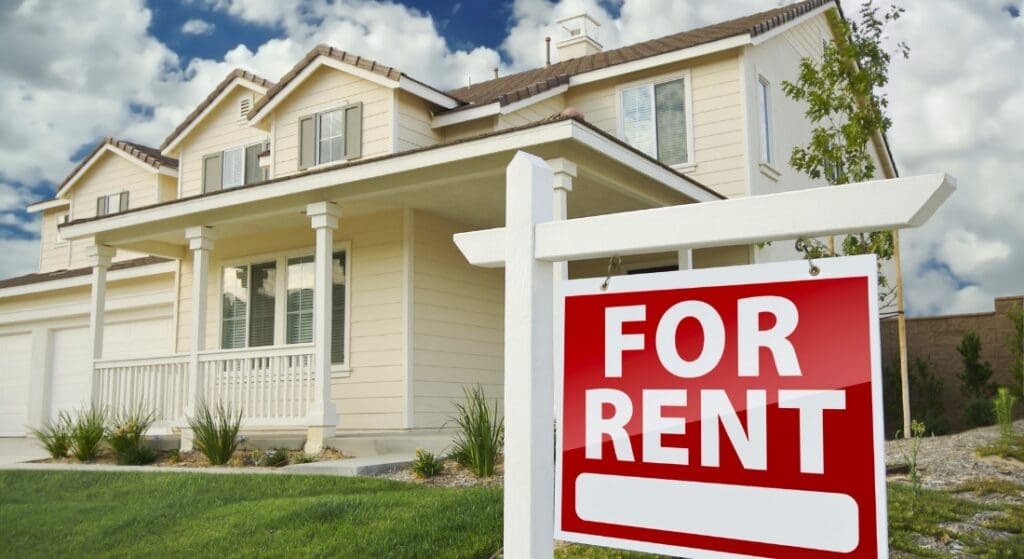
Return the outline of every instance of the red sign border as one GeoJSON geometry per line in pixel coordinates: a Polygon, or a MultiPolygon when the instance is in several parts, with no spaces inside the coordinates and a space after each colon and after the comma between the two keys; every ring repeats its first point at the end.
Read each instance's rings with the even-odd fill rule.
{"type": "Polygon", "coordinates": [[[557,295],[556,312],[557,321],[555,373],[556,439],[554,539],[648,553],[682,556],[698,559],[751,558],[744,555],[574,532],[562,530],[563,431],[564,341],[564,297],[692,288],[845,278],[868,278],[869,331],[872,388],[873,426],[877,549],[880,557],[888,556],[888,535],[880,341],[877,283],[877,258],[874,254],[815,260],[819,273],[812,277],[808,262],[797,261],[619,276],[612,277],[603,290],[604,278],[591,278],[562,281],[557,295]]]}

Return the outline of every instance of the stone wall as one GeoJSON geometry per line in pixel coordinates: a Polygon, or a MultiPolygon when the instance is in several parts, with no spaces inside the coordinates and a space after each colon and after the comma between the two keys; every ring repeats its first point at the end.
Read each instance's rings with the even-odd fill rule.
{"type": "MultiPolygon", "coordinates": [[[[956,429],[962,427],[961,411],[966,400],[960,392],[961,383],[958,376],[963,370],[961,358],[956,349],[965,333],[974,330],[982,341],[982,360],[991,363],[994,372],[992,381],[1001,386],[1019,386],[1019,379],[1015,382],[1010,375],[1014,356],[1009,347],[1012,331],[1008,313],[1012,306],[1024,304],[1024,296],[995,298],[993,312],[907,319],[908,355],[912,364],[915,357],[930,359],[932,372],[943,381],[945,411],[950,426],[956,429]]],[[[882,366],[898,369],[898,345],[897,322],[895,318],[882,320],[881,331],[882,366]]]]}

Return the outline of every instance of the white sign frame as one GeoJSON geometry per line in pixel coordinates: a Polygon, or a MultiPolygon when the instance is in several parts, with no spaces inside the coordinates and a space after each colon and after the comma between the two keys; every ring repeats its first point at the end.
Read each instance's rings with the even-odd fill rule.
{"type": "MultiPolygon", "coordinates": [[[[880,556],[888,556],[887,494],[886,490],[882,380],[877,283],[877,261],[874,255],[823,259],[814,261],[819,270],[818,276],[810,275],[808,262],[798,261],[619,276],[612,277],[603,291],[604,277],[562,281],[558,306],[564,310],[565,296],[606,294],[799,281],[816,281],[849,277],[866,278],[868,285],[870,358],[872,387],[872,436],[874,453],[876,525],[877,546],[880,556]]],[[[564,410],[562,405],[564,393],[564,361],[555,364],[557,421],[556,430],[555,500],[555,539],[640,552],[687,557],[691,559],[764,559],[752,556],[682,547],[670,545],[563,531],[561,527],[564,410]]],[[[563,346],[565,337],[559,336],[555,342],[563,346]]]]}

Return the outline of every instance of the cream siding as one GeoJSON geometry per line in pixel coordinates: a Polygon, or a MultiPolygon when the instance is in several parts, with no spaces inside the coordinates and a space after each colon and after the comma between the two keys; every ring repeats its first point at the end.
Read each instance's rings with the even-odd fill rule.
{"type": "Polygon", "coordinates": [[[518,110],[507,114],[499,115],[496,129],[500,130],[504,129],[541,121],[547,118],[558,114],[566,108],[565,94],[562,95],[557,95],[529,105],[518,110]]]}
{"type": "Polygon", "coordinates": [[[124,191],[129,191],[129,208],[135,208],[156,203],[159,197],[157,171],[141,162],[136,163],[123,156],[107,151],[100,156],[78,180],[69,191],[73,220],[96,217],[97,197],[114,194],[124,191]]]}
{"type": "MultiPolygon", "coordinates": [[[[401,210],[350,218],[342,217],[339,228],[335,233],[335,242],[350,241],[351,323],[350,372],[336,374],[332,383],[332,395],[339,413],[339,428],[352,429],[403,428],[405,401],[402,354],[403,335],[402,320],[402,245],[403,235],[401,210]]],[[[225,261],[234,262],[240,259],[254,263],[266,261],[280,253],[297,251],[312,254],[315,240],[312,228],[296,228],[258,233],[249,236],[218,240],[211,254],[207,304],[207,349],[218,349],[220,345],[220,292],[221,269],[225,261]]],[[[177,329],[177,351],[190,351],[189,339],[193,313],[192,290],[193,277],[191,260],[182,263],[179,291],[179,321],[177,329]]]]}
{"type": "Polygon", "coordinates": [[[397,107],[397,120],[396,127],[398,134],[398,146],[397,151],[403,151],[436,145],[444,142],[444,135],[442,131],[431,129],[432,117],[427,103],[411,94],[396,89],[395,96],[397,107]]]}
{"type": "Polygon", "coordinates": [[[244,98],[258,100],[260,96],[247,88],[239,86],[221,100],[211,111],[182,141],[174,156],[180,160],[181,186],[181,197],[195,196],[202,193],[202,163],[205,156],[214,154],[224,150],[248,145],[266,140],[268,136],[265,131],[249,126],[247,120],[239,113],[239,103],[244,98]]]}
{"type": "Polygon", "coordinates": [[[272,115],[274,135],[272,142],[272,154],[276,178],[298,172],[298,121],[303,116],[357,102],[363,103],[362,114],[362,158],[374,157],[391,153],[393,128],[393,90],[333,68],[321,67],[294,90],[275,108],[272,115]]]}
{"type": "Polygon", "coordinates": [[[444,127],[445,142],[451,142],[481,135],[493,132],[496,128],[497,122],[497,117],[493,116],[474,120],[467,122],[444,127]]]}
{"type": "Polygon", "coordinates": [[[39,272],[46,272],[68,268],[70,255],[70,242],[58,240],[58,217],[67,213],[67,208],[45,210],[41,217],[40,244],[40,253],[39,272]]]}
{"type": "Polygon", "coordinates": [[[160,174],[158,177],[158,195],[157,202],[164,202],[173,200],[177,198],[177,189],[178,181],[176,176],[172,176],[160,174]]]}
{"type": "Polygon", "coordinates": [[[413,356],[414,426],[418,428],[440,428],[454,413],[452,402],[463,398],[463,386],[482,385],[488,397],[498,399],[498,410],[502,410],[504,332],[503,311],[503,271],[499,269],[485,269],[470,266],[452,242],[452,234],[473,228],[423,212],[416,212],[414,219],[413,278],[413,356]]]}

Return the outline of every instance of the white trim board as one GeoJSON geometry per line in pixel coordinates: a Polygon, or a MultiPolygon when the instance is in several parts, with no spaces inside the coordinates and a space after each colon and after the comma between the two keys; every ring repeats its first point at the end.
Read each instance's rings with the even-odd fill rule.
{"type": "MultiPolygon", "coordinates": [[[[77,276],[5,288],[0,289],[0,299],[77,287],[91,285],[92,278],[91,274],[77,276]]],[[[175,272],[177,264],[174,260],[147,265],[124,269],[108,271],[107,282],[117,281],[175,272]]]]}
{"type": "Polygon", "coordinates": [[[566,93],[568,89],[568,83],[503,106],[498,101],[485,105],[448,114],[437,115],[431,124],[432,129],[445,127],[490,116],[509,114],[553,97],[566,93]]]}

